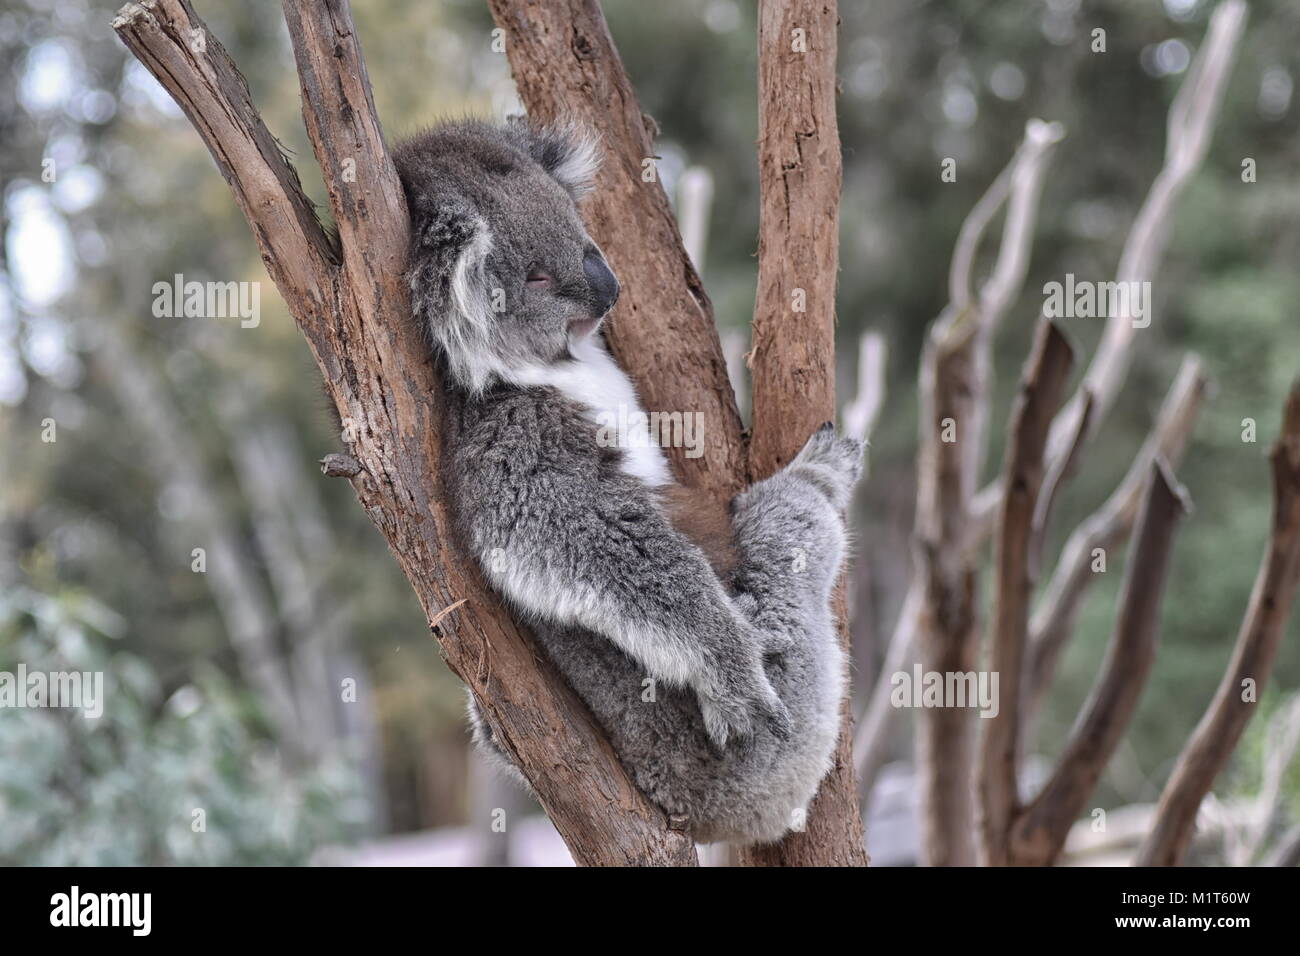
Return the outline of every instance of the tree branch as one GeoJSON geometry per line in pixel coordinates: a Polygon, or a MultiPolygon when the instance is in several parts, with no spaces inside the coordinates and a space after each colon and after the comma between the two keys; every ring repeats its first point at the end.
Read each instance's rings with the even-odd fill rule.
{"type": "Polygon", "coordinates": [[[1016,816],[1002,862],[1018,865],[1048,865],[1057,858],[1073,823],[1096,786],[1134,712],[1153,663],[1159,639],[1159,613],[1177,521],[1189,510],[1185,492],[1171,475],[1165,462],[1158,457],[1149,469],[1148,488],[1135,534],[1135,545],[1127,565],[1119,604],[1120,610],[1102,670],[1051,777],[1031,804],[1016,816]]]}
{"type": "Polygon", "coordinates": [[[317,316],[325,307],[317,288],[327,287],[336,257],[294,170],[253,105],[247,84],[219,41],[195,13],[188,0],[147,0],[125,5],[111,24],[121,40],[176,101],[208,148],[253,231],[267,268],[278,287],[286,288],[317,316]]]}
{"type": "MultiPolygon", "coordinates": [[[[1181,460],[1209,385],[1199,358],[1186,356],[1157,416],[1155,424],[1123,480],[1104,503],[1071,532],[1030,623],[1030,639],[1025,676],[1021,730],[1022,752],[1032,736],[1032,727],[1053,676],[1058,660],[1074,631],[1086,591],[1096,577],[1092,570],[1095,550],[1099,548],[1108,554],[1123,544],[1134,524],[1153,462],[1161,457],[1175,469],[1181,460]]],[[[1086,422],[1079,434],[1086,434],[1086,422]]]]}
{"type": "Polygon", "coordinates": [[[1051,421],[1063,397],[1073,359],[1073,350],[1055,323],[1041,321],[1011,417],[1010,437],[1002,482],[1010,491],[1004,498],[996,550],[997,581],[992,651],[990,669],[999,675],[999,710],[987,723],[980,750],[980,825],[987,862],[1004,865],[1007,834],[1018,809],[1017,732],[1019,715],[1018,700],[1029,607],[1036,575],[1037,556],[1031,548],[1036,536],[1034,522],[1044,475],[1044,454],[1051,421]]]}
{"type": "MultiPolygon", "coordinates": [[[[836,417],[834,340],[841,160],[836,111],[837,4],[832,0],[760,0],[758,15],[759,164],[761,196],[758,280],[751,351],[753,432],[749,456],[750,478],[764,478],[789,461],[819,424],[836,417]]],[[[808,812],[806,831],[789,834],[774,846],[754,848],[741,854],[745,863],[765,866],[866,865],[867,859],[852,759],[852,714],[846,694],[834,764],[808,812]]],[[[834,598],[842,643],[847,657],[849,639],[842,577],[834,598]]]]}
{"type": "MultiPolygon", "coordinates": [[[[978,246],[998,210],[1010,200],[1013,212],[1009,212],[992,275],[981,289],[976,325],[984,330],[981,346],[983,375],[982,400],[974,404],[987,403],[988,377],[988,343],[1024,277],[1043,172],[1054,145],[1065,135],[1061,125],[1032,119],[1026,126],[1026,137],[1010,161],[968,215],[958,235],[949,272],[950,304],[938,323],[949,323],[975,306],[972,275],[978,246]]],[[[888,735],[897,710],[889,704],[893,673],[904,666],[910,655],[921,624],[929,575],[921,557],[916,557],[910,582],[892,634],[884,668],[874,685],[855,740],[854,758],[864,794],[868,796],[884,757],[888,735]]],[[[973,456],[970,468],[977,472],[985,428],[985,413],[977,409],[963,427],[962,448],[973,456]]],[[[922,400],[928,392],[923,382],[934,377],[922,370],[922,400]]],[[[923,458],[918,457],[918,482],[925,473],[923,458]]],[[[919,494],[917,526],[921,527],[921,498],[919,494]]],[[[933,502],[930,495],[925,509],[931,511],[933,502]]]]}
{"type": "MultiPolygon", "coordinates": [[[[993,334],[1024,276],[1043,168],[1062,132],[1059,126],[1035,120],[1026,125],[1026,138],[1009,164],[968,216],[957,242],[949,280],[953,299],[933,326],[924,351],[919,385],[923,406],[917,469],[916,551],[913,576],[902,612],[916,611],[915,620],[901,616],[894,633],[918,633],[927,672],[951,673],[973,671],[976,653],[976,558],[972,544],[970,511],[985,441],[992,373],[990,352],[993,334]],[[984,286],[976,303],[969,291],[976,248],[998,208],[1007,201],[1011,204],[992,278],[984,286]]],[[[920,716],[919,744],[924,828],[924,857],[931,865],[969,865],[974,862],[972,790],[973,726],[970,715],[956,708],[925,709],[920,716]]],[[[878,766],[881,749],[864,745],[858,753],[878,766]]],[[[872,715],[886,715],[883,702],[872,699],[867,708],[872,715]]],[[[875,693],[889,692],[883,674],[875,693]]]]}
{"type": "Polygon", "coordinates": [[[1184,748],[1162,794],[1154,827],[1139,851],[1136,864],[1146,866],[1178,865],[1193,834],[1198,808],[1239,741],[1270,672],[1300,583],[1300,382],[1295,383],[1288,397],[1280,436],[1271,453],[1274,505],[1270,538],[1235,645],[1233,657],[1209,707],[1184,748]]]}
{"type": "MultiPolygon", "coordinates": [[[[1184,188],[1200,167],[1205,155],[1247,13],[1245,0],[1223,0],[1214,12],[1205,38],[1170,109],[1165,159],[1129,231],[1117,270],[1116,281],[1123,283],[1154,282],[1166,248],[1169,225],[1184,188]]],[[[1103,337],[1076,393],[1059,413],[1052,429],[1048,454],[1049,468],[1079,443],[1081,420],[1088,403],[1089,419],[1083,431],[1087,441],[1112,406],[1127,375],[1135,327],[1131,310],[1119,309],[1108,318],[1103,337]]],[[[990,533],[1002,491],[996,480],[980,490],[974,505],[975,525],[983,533],[990,533]]]]}
{"type": "Polygon", "coordinates": [[[326,186],[339,235],[345,267],[355,289],[379,296],[390,282],[405,271],[408,241],[406,233],[407,211],[401,185],[383,137],[348,0],[283,0],[283,9],[299,75],[304,121],[326,186]]]}
{"type": "Polygon", "coordinates": [[[296,176],[258,117],[236,69],[185,0],[150,0],[123,8],[114,25],[124,41],[185,109],[233,190],[259,242],[272,277],[307,338],[344,421],[349,453],[363,469],[351,479],[359,500],[388,543],[432,623],[459,599],[468,603],[434,626],[446,662],[472,691],[497,740],[523,770],[577,862],[589,864],[693,864],[693,844],[636,790],[585,707],[515,624],[470,561],[455,551],[438,475],[444,395],[421,334],[412,320],[402,270],[391,268],[409,239],[404,205],[391,200],[391,168],[376,119],[348,4],[335,0],[300,15],[297,4],[288,10],[296,49],[309,69],[303,78],[309,127],[339,218],[345,270],[336,269],[320,230],[295,199],[296,176]],[[357,149],[356,184],[341,177],[342,161],[357,149]],[[192,29],[206,37],[206,53],[191,50],[192,29]],[[371,114],[364,118],[330,113],[334,107],[371,114]]]}

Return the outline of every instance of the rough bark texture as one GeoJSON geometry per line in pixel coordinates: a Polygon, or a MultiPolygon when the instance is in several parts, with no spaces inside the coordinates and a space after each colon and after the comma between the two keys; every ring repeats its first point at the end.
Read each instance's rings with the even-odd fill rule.
{"type": "Polygon", "coordinates": [[[835,416],[834,328],[838,249],[838,214],[842,169],[835,106],[835,79],[837,15],[835,2],[762,0],[759,5],[758,43],[759,113],[758,155],[761,189],[758,281],[749,364],[754,384],[750,474],[756,480],[770,475],[794,456],[812,431],[835,416]]]}
{"type": "Polygon", "coordinates": [[[593,191],[585,201],[585,216],[623,289],[608,326],[608,338],[621,366],[633,377],[646,409],[703,413],[705,454],[687,459],[683,449],[668,449],[676,475],[687,486],[706,490],[723,502],[743,486],[746,469],[741,423],[708,298],[681,241],[672,211],[654,165],[654,120],[643,114],[596,0],[550,0],[546,3],[488,0],[494,19],[505,32],[505,46],[518,91],[531,116],[544,120],[562,118],[582,123],[601,137],[606,158],[593,191]]]}
{"type": "Polygon", "coordinates": [[[579,863],[690,865],[695,859],[691,842],[637,792],[587,711],[512,620],[469,562],[454,551],[438,479],[441,390],[425,345],[409,317],[409,302],[402,275],[409,228],[401,191],[381,134],[347,2],[286,0],[285,6],[304,92],[304,114],[339,227],[340,249],[332,247],[299,185],[297,176],[253,107],[243,77],[185,0],[150,0],[124,7],[113,25],[123,41],[177,101],[207,145],[253,230],[270,274],[305,335],[345,424],[350,454],[362,467],[351,480],[362,505],[387,541],[432,622],[446,662],[471,689],[497,737],[532,781],[546,810],[579,863]],[[443,621],[441,612],[458,599],[467,602],[443,621]]]}
{"type": "Polygon", "coordinates": [[[1146,866],[1178,865],[1192,837],[1200,804],[1233,752],[1254,711],[1272,667],[1300,584],[1300,383],[1295,384],[1288,398],[1281,434],[1272,451],[1274,505],[1271,535],[1237,639],[1232,658],[1210,705],[1181,754],[1160,799],[1155,826],[1137,854],[1136,864],[1146,866]],[[1246,699],[1246,681],[1252,682],[1254,695],[1246,699]]]}
{"type": "MultiPolygon", "coordinates": [[[[749,453],[749,479],[763,479],[790,460],[820,423],[835,419],[835,299],[838,259],[838,214],[841,185],[841,159],[836,112],[837,6],[835,0],[762,0],[759,5],[758,45],[760,210],[759,265],[750,365],[753,383],[753,433],[749,453]]],[[[743,852],[741,862],[756,866],[855,866],[867,863],[852,752],[852,713],[846,694],[834,764],[808,812],[807,828],[773,845],[743,852]]],[[[841,640],[848,658],[849,638],[843,578],[834,596],[841,640]]]]}

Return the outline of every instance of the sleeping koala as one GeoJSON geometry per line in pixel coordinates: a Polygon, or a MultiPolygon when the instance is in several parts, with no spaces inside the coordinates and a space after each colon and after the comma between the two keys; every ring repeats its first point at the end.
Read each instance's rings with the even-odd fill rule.
{"type": "MultiPolygon", "coordinates": [[[[584,227],[576,205],[597,170],[598,152],[591,139],[515,120],[503,127],[468,121],[441,125],[400,145],[393,153],[413,220],[409,273],[413,307],[444,367],[453,410],[446,431],[447,491],[463,543],[593,713],[638,787],[669,814],[685,816],[694,839],[745,844],[775,841],[800,822],[832,760],[847,675],[829,601],[847,544],[842,514],[861,469],[862,446],[823,426],[789,465],[731,502],[728,541],[735,562],[712,564],[704,543],[680,530],[683,495],[662,452],[648,434],[611,444],[600,427],[616,419],[645,422],[634,386],[607,352],[598,328],[618,299],[619,283],[584,227]]],[[[471,700],[471,717],[479,744],[501,754],[471,700]]]]}

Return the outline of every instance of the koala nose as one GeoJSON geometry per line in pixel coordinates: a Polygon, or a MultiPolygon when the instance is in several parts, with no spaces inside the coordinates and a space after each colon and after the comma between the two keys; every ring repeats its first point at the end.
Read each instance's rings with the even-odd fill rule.
{"type": "Polygon", "coordinates": [[[599,252],[593,250],[586,253],[583,264],[583,270],[591,291],[591,312],[594,318],[602,317],[611,310],[618,298],[620,289],[618,281],[599,252]]]}

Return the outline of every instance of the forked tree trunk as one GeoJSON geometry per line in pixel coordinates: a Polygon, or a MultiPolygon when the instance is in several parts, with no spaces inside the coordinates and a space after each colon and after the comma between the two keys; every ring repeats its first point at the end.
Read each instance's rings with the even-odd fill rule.
{"type": "MultiPolygon", "coordinates": [[[[254,232],[268,270],[303,332],[344,421],[349,454],[328,460],[328,473],[347,477],[417,593],[449,667],[469,686],[493,732],[530,781],[579,864],[692,865],[696,859],[690,840],[636,790],[589,714],[449,538],[445,498],[439,485],[441,385],[411,315],[403,275],[409,227],[401,190],[381,132],[347,0],[283,0],[303,95],[304,116],[338,227],[337,244],[326,235],[277,141],[264,126],[238,70],[186,0],[148,0],[124,7],[113,24],[120,37],[180,105],[208,147],[254,232]]],[[[690,460],[671,449],[672,464],[682,481],[723,501],[757,472],[767,472],[789,457],[816,423],[833,417],[833,303],[839,166],[834,97],[835,3],[763,3],[764,129],[764,240],[763,274],[783,298],[779,303],[760,295],[756,391],[776,414],[751,466],[707,298],[685,253],[653,166],[653,124],[642,115],[595,0],[563,0],[546,4],[492,0],[524,101],[543,120],[563,113],[587,123],[605,139],[607,159],[587,214],[625,290],[610,326],[611,345],[652,409],[705,413],[705,455],[690,460]],[[775,221],[768,210],[775,190],[796,199],[775,221]],[[807,315],[788,308],[793,285],[806,291],[807,315]]],[[[836,770],[824,784],[806,830],[754,859],[791,864],[865,863],[846,724],[836,770]]]]}

